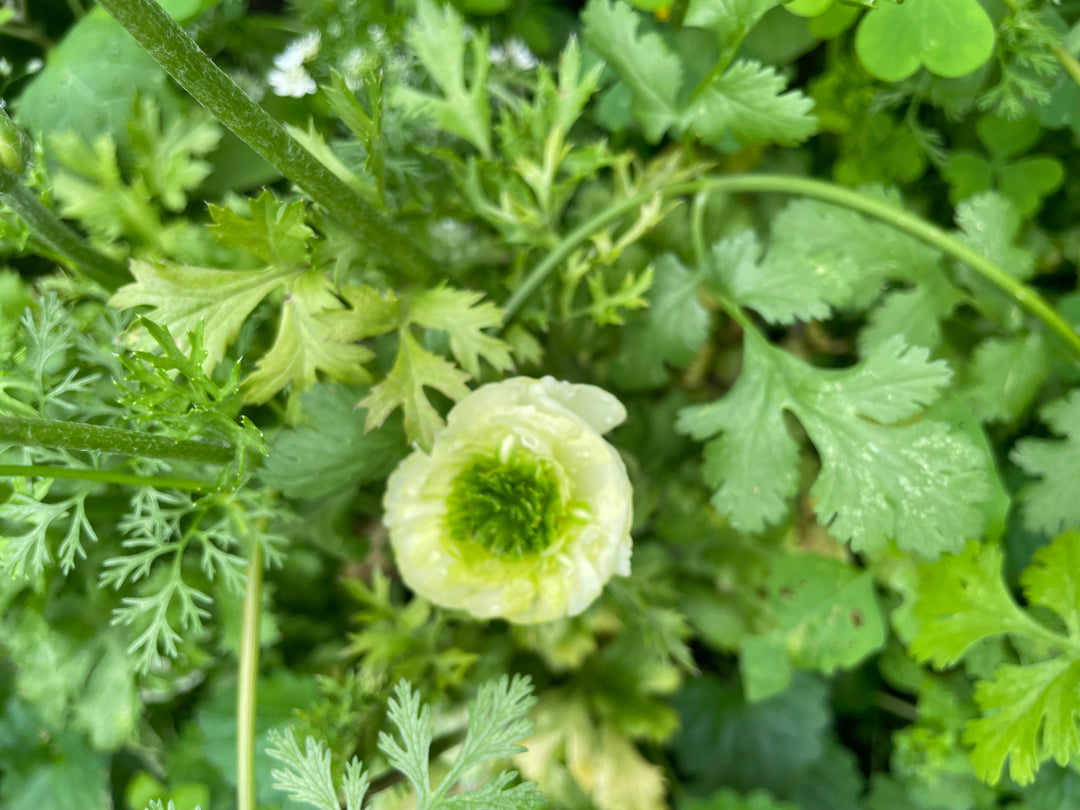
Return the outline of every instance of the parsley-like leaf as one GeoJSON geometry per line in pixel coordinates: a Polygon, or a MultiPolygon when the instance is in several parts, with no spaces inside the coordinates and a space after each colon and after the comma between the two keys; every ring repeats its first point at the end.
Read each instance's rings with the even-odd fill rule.
{"type": "Polygon", "coordinates": [[[725,398],[711,404],[682,410],[678,429],[701,440],[721,433],[706,446],[706,480],[718,488],[712,504],[738,528],[754,532],[782,517],[798,483],[797,448],[783,421],[783,411],[791,411],[802,424],[821,458],[821,470],[810,492],[818,519],[834,536],[858,549],[878,548],[892,538],[902,547],[932,556],[946,550],[959,548],[966,536],[978,534],[985,520],[978,505],[989,498],[990,490],[982,452],[966,436],[946,423],[927,421],[902,423],[934,400],[951,375],[942,361],[929,362],[926,350],[908,348],[899,337],[872,353],[852,369],[833,371],[816,369],[767,344],[760,335],[752,332],[745,337],[743,374],[725,398]],[[917,526],[909,519],[912,513],[924,516],[917,526]]]}
{"type": "Polygon", "coordinates": [[[406,328],[401,331],[398,353],[390,372],[361,402],[359,407],[368,408],[367,429],[378,428],[396,408],[401,407],[404,413],[406,432],[427,450],[432,446],[436,429],[442,425],[442,419],[426,397],[424,386],[434,388],[454,400],[459,400],[469,393],[466,383],[469,376],[441,357],[422,347],[406,328]]]}
{"type": "Polygon", "coordinates": [[[638,32],[638,26],[642,19],[628,4],[606,0],[592,0],[581,14],[586,38],[594,49],[602,55],[633,91],[632,111],[638,120],[647,139],[652,142],[658,141],[667,130],[679,122],[681,115],[678,99],[679,88],[682,80],[682,65],[657,32],[638,32]]]}
{"type": "Polygon", "coordinates": [[[772,69],[751,61],[739,60],[695,92],[692,98],[684,98],[682,64],[671,46],[658,32],[638,30],[644,19],[624,3],[613,3],[609,0],[590,0],[582,14],[585,37],[593,48],[603,56],[632,92],[631,110],[649,141],[656,142],[670,129],[678,133],[691,131],[709,143],[721,142],[732,135],[744,145],[774,142],[792,144],[803,141],[816,131],[817,121],[810,113],[812,102],[799,91],[783,92],[784,80],[772,69]]]}
{"type": "Polygon", "coordinates": [[[941,667],[953,665],[974,645],[981,640],[1011,632],[1022,632],[1030,628],[1030,620],[1016,604],[1001,578],[1002,553],[998,547],[970,542],[959,554],[944,556],[936,562],[921,566],[919,581],[919,599],[915,607],[915,614],[919,621],[919,635],[911,642],[911,652],[917,658],[941,667]]]}
{"type": "Polygon", "coordinates": [[[979,777],[992,784],[998,780],[1007,757],[1010,777],[1019,784],[1031,783],[1040,764],[1051,754],[1062,766],[1080,752],[1080,663],[1079,659],[1057,658],[1024,666],[1005,665],[998,669],[992,680],[977,684],[975,698],[985,716],[969,723],[963,736],[965,742],[972,745],[971,760],[979,777]]]}
{"type": "Polygon", "coordinates": [[[1052,534],[1065,529],[1080,527],[1080,500],[1076,496],[1076,483],[1080,478],[1080,391],[1073,391],[1067,398],[1055,401],[1042,409],[1041,416],[1050,428],[1065,439],[1059,441],[1027,438],[1019,441],[1010,458],[1027,473],[1039,479],[1024,490],[1021,495],[1025,523],[1033,529],[1052,534]]]}
{"type": "Polygon", "coordinates": [[[265,402],[290,383],[294,386],[290,404],[297,402],[295,394],[310,388],[316,383],[318,371],[324,372],[333,379],[348,383],[359,384],[369,382],[372,378],[362,365],[375,357],[370,350],[351,341],[321,316],[344,309],[324,275],[317,271],[309,271],[289,286],[290,295],[283,306],[278,334],[272,347],[260,360],[256,369],[246,380],[248,402],[265,402]]]}
{"type": "Polygon", "coordinates": [[[223,359],[227,346],[236,336],[245,320],[264,298],[284,283],[295,271],[272,268],[240,271],[188,266],[165,261],[149,262],[136,260],[131,262],[131,271],[136,281],[123,287],[108,301],[110,305],[119,308],[146,306],[153,308],[145,314],[148,319],[166,326],[174,335],[183,336],[195,330],[201,321],[204,325],[203,338],[206,351],[203,368],[209,372],[223,359]]]}
{"type": "Polygon", "coordinates": [[[817,131],[817,119],[810,114],[814,102],[798,90],[784,92],[785,80],[774,68],[761,65],[757,62],[739,60],[704,90],[696,102],[692,102],[683,118],[689,128],[707,143],[717,142],[730,133],[742,144],[775,143],[793,145],[804,141],[817,131]]]}
{"type": "Polygon", "coordinates": [[[750,31],[767,11],[780,4],[781,0],[690,0],[684,20],[685,25],[706,28],[715,31],[722,45],[740,41],[744,35],[750,31]]]}
{"type": "Polygon", "coordinates": [[[409,87],[403,84],[395,87],[391,97],[393,102],[407,111],[430,115],[441,129],[461,137],[473,144],[486,157],[491,156],[490,103],[485,83],[489,70],[487,32],[470,32],[468,38],[461,16],[449,5],[441,7],[431,0],[420,0],[406,39],[441,92],[441,96],[409,87]],[[465,71],[465,52],[467,41],[471,52],[472,72],[471,81],[467,81],[465,71]]]}
{"type": "Polygon", "coordinates": [[[507,344],[499,338],[486,334],[483,330],[500,326],[503,313],[491,302],[481,302],[482,293],[440,286],[415,293],[408,298],[408,317],[411,322],[423,327],[446,331],[449,337],[451,351],[458,362],[472,377],[480,377],[480,358],[499,371],[509,370],[513,365],[507,344]]]}
{"type": "Polygon", "coordinates": [[[740,650],[740,668],[748,700],[758,701],[784,691],[790,684],[792,664],[830,674],[839,668],[852,667],[883,645],[885,640],[885,621],[875,595],[871,572],[860,572],[837,560],[813,555],[784,555],[772,561],[766,587],[769,607],[777,628],[765,634],[745,637],[740,650]]]}
{"type": "Polygon", "coordinates": [[[996,783],[1007,758],[1011,778],[1022,785],[1031,781],[1041,763],[1052,757],[1063,766],[1080,756],[1080,657],[1077,652],[1080,641],[1080,609],[1077,602],[1080,584],[1076,566],[1080,563],[1080,533],[1068,531],[1037,551],[1021,578],[1027,602],[1058,614],[1066,632],[1062,633],[1036,620],[1014,602],[1001,577],[1001,551],[972,542],[960,556],[946,557],[922,569],[915,613],[921,627],[911,646],[914,654],[939,666],[952,664],[982,639],[1009,634],[1028,641],[1024,663],[1001,665],[990,679],[977,683],[975,697],[983,716],[968,723],[963,740],[972,745],[971,760],[977,774],[986,782],[996,783]]]}
{"type": "Polygon", "coordinates": [[[221,244],[238,248],[260,259],[267,264],[282,268],[294,268],[307,264],[309,260],[308,244],[313,232],[305,223],[306,214],[303,202],[281,203],[265,188],[258,198],[248,200],[250,217],[241,216],[230,209],[211,205],[209,209],[214,223],[210,227],[221,244]]]}
{"type": "Polygon", "coordinates": [[[976,349],[967,374],[968,378],[964,393],[977,417],[985,421],[1014,422],[1021,417],[1033,401],[1049,371],[1049,348],[1041,332],[1033,332],[1029,334],[1006,338],[993,338],[983,341],[976,349]]]}
{"type": "Polygon", "coordinates": [[[648,309],[629,318],[623,336],[623,346],[612,368],[622,384],[628,387],[651,387],[663,384],[667,378],[666,364],[685,369],[708,339],[711,320],[708,312],[698,299],[700,274],[684,267],[673,254],[663,254],[652,266],[654,281],[650,291],[648,309]]]}

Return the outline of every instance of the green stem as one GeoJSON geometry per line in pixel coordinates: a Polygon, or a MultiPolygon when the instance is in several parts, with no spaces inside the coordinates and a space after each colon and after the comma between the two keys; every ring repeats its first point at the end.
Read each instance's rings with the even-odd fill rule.
{"type": "MultiPolygon", "coordinates": [[[[1035,291],[1027,287],[999,266],[944,230],[916,216],[882,201],[830,183],[807,178],[772,175],[729,175],[718,177],[708,177],[669,186],[659,192],[667,198],[704,192],[736,193],[740,192],[781,193],[814,198],[863,213],[910,235],[967,265],[1009,296],[1056,335],[1075,357],[1080,358],[1080,334],[1035,291]]],[[[572,251],[585,242],[597,231],[654,198],[656,191],[649,191],[618,203],[597,214],[570,233],[530,273],[506,303],[504,323],[508,322],[529,297],[572,251]]]]}
{"type": "Polygon", "coordinates": [[[209,492],[215,489],[215,484],[207,482],[183,478],[138,475],[108,470],[60,468],[44,465],[0,465],[0,477],[33,477],[92,481],[102,483],[145,487],[147,486],[159,489],[179,489],[203,492],[209,492]]]}
{"type": "Polygon", "coordinates": [[[237,716],[237,810],[256,810],[255,749],[259,648],[263,555],[262,546],[255,540],[252,544],[243,609],[239,665],[237,716]]]}
{"type": "Polygon", "coordinates": [[[0,443],[46,447],[57,449],[94,451],[131,456],[219,464],[229,463],[234,457],[234,448],[224,445],[192,440],[176,440],[161,436],[116,428],[64,421],[0,416],[0,443]]]}
{"type": "Polygon", "coordinates": [[[1054,43],[1047,46],[1064,69],[1078,86],[1080,84],[1080,64],[1064,46],[1059,43],[1054,43]]]}
{"type": "Polygon", "coordinates": [[[287,133],[283,126],[246,95],[199,47],[177,22],[154,0],[100,0],[100,3],[171,76],[198,102],[287,178],[304,190],[361,240],[381,253],[407,276],[414,279],[430,276],[431,260],[413,245],[408,234],[394,222],[370,205],[287,133]]]}
{"type": "Polygon", "coordinates": [[[0,26],[0,36],[6,36],[28,42],[37,46],[44,50],[48,50],[55,46],[55,42],[39,29],[28,26],[24,26],[13,24],[0,26]]]}
{"type": "Polygon", "coordinates": [[[131,279],[124,263],[115,260],[90,247],[80,236],[43,205],[34,193],[23,183],[18,175],[5,169],[0,169],[0,201],[9,208],[30,230],[36,239],[53,252],[68,259],[89,278],[109,289],[114,289],[131,279]]]}

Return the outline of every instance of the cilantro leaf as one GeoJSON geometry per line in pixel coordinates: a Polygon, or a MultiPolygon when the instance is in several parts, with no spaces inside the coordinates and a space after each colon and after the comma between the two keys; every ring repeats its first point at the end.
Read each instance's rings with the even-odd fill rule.
{"type": "Polygon", "coordinates": [[[266,484],[290,496],[301,498],[318,498],[380,480],[389,473],[405,453],[406,445],[400,420],[392,420],[373,432],[365,429],[366,413],[355,406],[362,393],[343,385],[319,384],[301,396],[301,410],[306,422],[278,434],[271,444],[269,455],[259,475],[266,484]]]}
{"type": "Polygon", "coordinates": [[[642,18],[626,4],[609,0],[591,0],[581,14],[585,37],[593,49],[602,55],[634,92],[631,110],[641,125],[645,138],[654,143],[680,121],[681,115],[678,98],[679,89],[682,79],[682,67],[677,57],[657,33],[637,31],[642,18]]]}
{"type": "Polygon", "coordinates": [[[408,42],[441,92],[441,96],[415,89],[403,84],[394,87],[391,97],[393,103],[410,112],[430,115],[439,127],[470,142],[486,157],[491,156],[491,112],[487,89],[485,84],[489,69],[487,32],[470,32],[468,38],[460,15],[449,5],[440,8],[433,0],[420,0],[406,36],[408,42]],[[469,45],[472,64],[471,87],[465,76],[465,55],[466,41],[469,45]]]}
{"type": "Polygon", "coordinates": [[[744,638],[740,651],[740,668],[748,700],[755,702],[784,691],[790,685],[792,664],[826,673],[854,666],[883,645],[885,640],[884,616],[876,598],[871,572],[858,572],[838,560],[812,555],[783,555],[772,561],[766,586],[767,602],[777,627],[768,633],[744,638]]]}
{"type": "Polygon", "coordinates": [[[785,80],[776,70],[753,61],[737,60],[725,73],[709,84],[683,117],[690,129],[707,143],[717,142],[730,133],[742,144],[770,143],[794,145],[807,139],[817,131],[817,119],[810,114],[814,102],[798,90],[784,92],[785,80]]]}
{"type": "Polygon", "coordinates": [[[715,32],[719,38],[722,45],[737,42],[754,27],[767,11],[780,4],[781,0],[690,0],[684,20],[684,25],[707,28],[715,32]]]}
{"type": "Polygon", "coordinates": [[[1080,558],[1080,533],[1068,532],[1038,550],[1021,578],[1028,603],[1056,612],[1067,630],[1066,636],[1040,623],[1014,603],[1001,577],[1001,550],[972,542],[961,556],[946,557],[922,569],[915,613],[921,625],[911,649],[917,657],[931,660],[938,667],[956,662],[977,641],[1007,633],[1029,641],[1025,663],[1001,665],[990,679],[977,683],[975,697],[983,716],[969,722],[962,739],[972,745],[971,762],[980,778],[991,784],[998,782],[1006,758],[1011,778],[1022,785],[1031,781],[1040,764],[1051,757],[1064,766],[1080,753],[1080,661],[1076,646],[1080,636],[1080,607],[1077,602],[1080,585],[1076,565],[1080,558]]]}
{"type": "Polygon", "coordinates": [[[980,640],[1012,632],[1025,632],[1031,628],[1031,620],[1016,604],[1001,578],[1002,553],[998,547],[972,541],[958,554],[944,556],[935,562],[920,567],[919,584],[919,599],[915,606],[915,615],[919,622],[919,632],[910,645],[911,652],[918,660],[929,661],[939,668],[952,665],[980,640]]]}
{"type": "MultiPolygon", "coordinates": [[[[686,97],[683,67],[672,46],[658,32],[638,30],[643,18],[623,3],[612,4],[610,0],[590,0],[582,14],[585,36],[591,47],[603,56],[632,92],[630,110],[638,121],[647,140],[656,143],[669,129],[679,133],[690,131],[710,143],[722,142],[731,135],[744,145],[773,142],[792,144],[803,141],[816,131],[817,121],[810,113],[812,102],[799,91],[782,92],[785,81],[772,68],[741,59],[686,97]]],[[[715,21],[716,17],[704,9],[698,9],[706,20],[715,21]]]]}
{"type": "MultiPolygon", "coordinates": [[[[705,280],[712,289],[756,311],[769,322],[784,324],[799,320],[821,319],[828,316],[832,308],[845,302],[850,296],[852,286],[847,265],[842,263],[838,272],[826,267],[824,273],[807,272],[805,246],[797,252],[775,247],[770,249],[768,267],[761,265],[761,245],[751,229],[722,240],[712,246],[705,265],[705,280]]],[[[784,245],[778,235],[774,234],[774,245],[784,245]]]]}
{"type": "Polygon", "coordinates": [[[1049,348],[1041,332],[1033,332],[1027,335],[986,339],[976,348],[968,371],[964,394],[976,416],[982,420],[1012,423],[1021,417],[1033,401],[1049,371],[1049,348]]]}
{"type": "Polygon", "coordinates": [[[1074,638],[1080,638],[1080,564],[1080,532],[1068,531],[1059,536],[1051,543],[1038,549],[1033,555],[1030,563],[1021,576],[1021,583],[1028,602],[1050,609],[1061,617],[1070,636],[1074,638]]]}
{"type": "Polygon", "coordinates": [[[711,324],[710,314],[698,299],[699,273],[685,268],[673,254],[663,254],[652,265],[654,280],[650,291],[648,309],[629,318],[624,332],[621,350],[613,365],[613,371],[622,385],[629,387],[651,387],[663,384],[667,378],[665,364],[684,369],[695,357],[707,340],[711,324]]]}
{"type": "Polygon", "coordinates": [[[1073,391],[1067,398],[1058,400],[1046,406],[1040,413],[1041,417],[1054,432],[1064,437],[1061,441],[1026,438],[1018,442],[1010,458],[1028,474],[1039,479],[1021,492],[1024,521],[1030,528],[1050,534],[1080,526],[1080,499],[1075,498],[1075,484],[1080,478],[1080,391],[1073,391]]]}
{"type": "Polygon", "coordinates": [[[242,271],[188,266],[165,261],[152,262],[133,260],[130,269],[136,281],[120,288],[109,301],[109,305],[120,309],[145,306],[153,308],[145,315],[148,319],[165,326],[175,335],[181,336],[193,331],[201,321],[205,324],[203,336],[206,353],[202,368],[209,372],[223,359],[227,346],[236,336],[243,323],[259,303],[274,290],[285,284],[296,271],[289,269],[272,268],[242,271]]]}
{"type": "Polygon", "coordinates": [[[864,351],[868,351],[898,335],[903,337],[911,345],[934,349],[941,343],[942,337],[941,321],[950,315],[963,298],[962,293],[942,272],[923,278],[914,288],[893,290],[885,294],[878,305],[871,310],[866,326],[859,333],[859,346],[864,351]]]}
{"type": "Polygon", "coordinates": [[[1017,210],[1007,198],[994,192],[984,192],[962,202],[957,206],[956,221],[964,241],[981,254],[996,263],[1016,278],[1022,280],[1028,279],[1033,275],[1035,267],[1035,256],[1026,248],[1014,244],[1020,232],[1021,220],[1017,210]]]}
{"type": "Polygon", "coordinates": [[[980,682],[976,688],[975,698],[985,716],[969,722],[963,737],[965,742],[973,745],[971,760],[977,774],[988,783],[998,782],[1006,757],[1009,761],[1009,776],[1020,785],[1030,783],[1042,761],[1052,756],[1063,766],[1080,751],[1080,658],[1058,658],[1024,666],[1005,665],[998,669],[992,680],[980,682]]]}
{"type": "Polygon", "coordinates": [[[707,483],[716,488],[711,502],[719,513],[728,517],[734,527],[742,531],[757,532],[781,520],[789,511],[789,502],[798,490],[799,474],[798,470],[799,448],[785,424],[782,407],[772,407],[773,403],[784,401],[786,384],[779,367],[774,365],[771,347],[763,341],[749,335],[744,344],[744,370],[733,387],[724,397],[706,405],[680,411],[677,429],[699,441],[720,434],[706,444],[704,474],[707,483]]]}
{"type": "Polygon", "coordinates": [[[446,331],[449,336],[451,350],[460,365],[473,377],[479,377],[481,357],[499,372],[509,370],[513,365],[508,346],[502,339],[483,333],[484,329],[499,327],[503,317],[501,310],[491,302],[480,303],[483,293],[440,286],[411,294],[407,302],[409,322],[428,328],[446,331]]]}
{"type": "Polygon", "coordinates": [[[985,519],[978,505],[991,495],[982,451],[966,436],[948,424],[926,420],[898,425],[932,402],[951,376],[943,362],[929,362],[926,351],[909,347],[899,337],[873,352],[851,370],[833,371],[815,369],[771,346],[754,331],[745,338],[743,373],[723,401],[682,410],[678,429],[699,439],[721,434],[706,446],[706,478],[718,489],[712,504],[739,528],[753,531],[784,516],[785,502],[797,489],[797,447],[783,424],[783,411],[790,411],[801,422],[821,458],[821,470],[810,492],[818,519],[835,537],[860,549],[878,548],[891,538],[901,546],[930,556],[961,545],[965,536],[979,533],[985,519]],[[909,515],[922,514],[924,522],[913,526],[909,515]]]}
{"type": "Polygon", "coordinates": [[[400,343],[394,365],[386,378],[374,386],[358,406],[368,409],[366,424],[369,430],[379,427],[398,406],[403,409],[407,435],[418,442],[423,449],[431,449],[435,432],[442,424],[442,419],[428,400],[423,390],[425,386],[434,388],[455,401],[470,393],[466,383],[469,376],[441,357],[423,348],[405,327],[400,333],[400,343]]]}
{"type": "Polygon", "coordinates": [[[321,370],[333,379],[348,383],[367,383],[372,377],[362,366],[375,356],[370,350],[342,337],[333,324],[320,317],[343,308],[323,274],[317,271],[309,271],[288,286],[289,295],[283,307],[278,334],[272,347],[259,361],[256,370],[245,380],[247,401],[257,403],[265,402],[286,386],[292,383],[294,397],[289,402],[296,402],[295,395],[313,386],[321,370]]]}
{"type": "MultiPolygon", "coordinates": [[[[773,220],[770,245],[765,260],[764,274],[768,277],[777,272],[790,278],[801,294],[839,306],[865,307],[879,296],[884,282],[901,280],[920,283],[940,274],[940,264],[937,251],[893,227],[869,220],[857,212],[817,201],[799,200],[790,204],[773,220]],[[839,288],[845,286],[850,290],[845,298],[839,288]]],[[[903,203],[898,195],[871,188],[864,192],[900,209],[903,203]]]]}

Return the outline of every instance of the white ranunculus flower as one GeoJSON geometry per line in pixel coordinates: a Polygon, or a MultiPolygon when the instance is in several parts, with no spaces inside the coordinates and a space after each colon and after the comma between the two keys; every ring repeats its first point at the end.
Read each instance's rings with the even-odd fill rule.
{"type": "Polygon", "coordinates": [[[613,574],[630,574],[632,491],[622,459],[601,435],[625,420],[625,409],[614,396],[592,385],[518,377],[480,387],[453,408],[429,455],[417,449],[390,476],[384,501],[385,519],[399,569],[408,587],[438,605],[462,609],[480,618],[501,617],[515,623],[535,623],[581,613],[599,594],[613,574]]]}

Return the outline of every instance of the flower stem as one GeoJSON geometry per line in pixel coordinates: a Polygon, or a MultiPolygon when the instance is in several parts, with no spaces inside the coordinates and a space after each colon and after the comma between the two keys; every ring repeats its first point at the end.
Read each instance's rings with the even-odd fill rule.
{"type": "Polygon", "coordinates": [[[60,468],[46,465],[0,465],[0,477],[35,477],[57,479],[83,480],[103,483],[157,488],[158,489],[179,489],[203,492],[209,492],[215,489],[216,484],[191,479],[154,476],[146,476],[109,470],[60,468]]]}
{"type": "Polygon", "coordinates": [[[140,457],[220,464],[228,463],[234,456],[234,449],[228,445],[192,440],[178,440],[147,433],[67,421],[0,416],[0,443],[45,447],[69,450],[86,450],[140,457]]]}
{"type": "Polygon", "coordinates": [[[401,227],[369,204],[287,133],[284,127],[253,101],[207,56],[177,22],[154,0],[100,0],[100,3],[171,76],[198,102],[287,178],[304,190],[361,240],[381,253],[408,277],[415,280],[431,275],[431,260],[413,245],[409,236],[401,227]]]}
{"type": "MultiPolygon", "coordinates": [[[[814,198],[857,211],[887,224],[916,238],[967,265],[1002,291],[1054,333],[1075,357],[1080,358],[1080,335],[1047,301],[1034,290],[1024,285],[1005,270],[944,230],[914,215],[879,200],[833,184],[813,179],[778,175],[727,175],[700,179],[671,185],[659,191],[665,198],[707,192],[736,193],[740,192],[781,193],[814,198]]],[[[597,231],[651,200],[659,192],[649,191],[611,206],[584,223],[569,234],[534,268],[503,306],[506,324],[529,297],[572,251],[585,242],[597,231]]]]}
{"type": "Polygon", "coordinates": [[[243,609],[240,650],[237,714],[237,810],[256,810],[255,757],[256,718],[263,558],[262,546],[255,540],[251,547],[243,609]]]}
{"type": "Polygon", "coordinates": [[[92,248],[74,231],[41,203],[35,194],[24,184],[16,173],[0,168],[0,201],[9,208],[30,230],[36,239],[53,252],[69,260],[86,276],[110,290],[114,290],[130,278],[125,264],[109,257],[92,248]]]}
{"type": "Polygon", "coordinates": [[[1064,46],[1059,43],[1053,43],[1048,46],[1049,49],[1064,69],[1077,85],[1080,85],[1080,63],[1064,46]]]}

